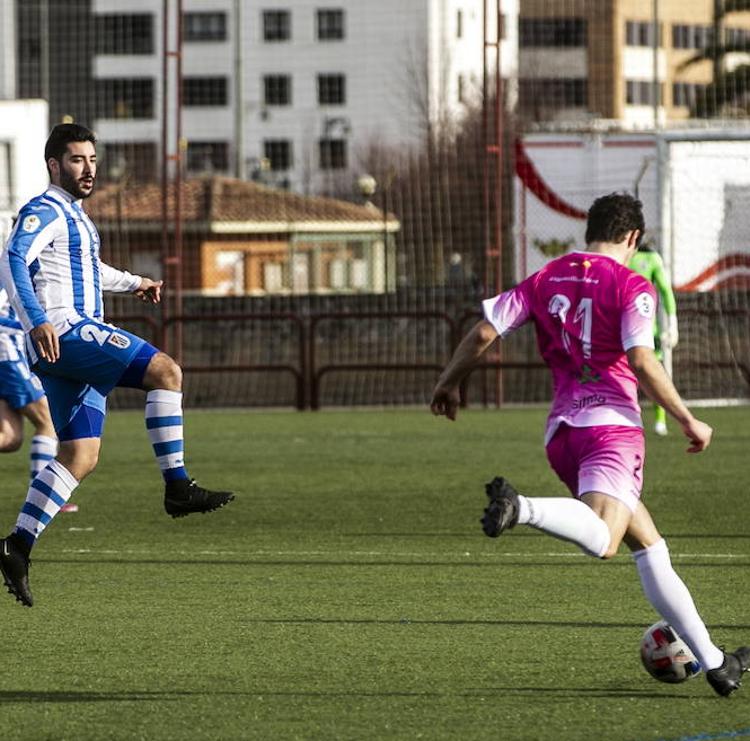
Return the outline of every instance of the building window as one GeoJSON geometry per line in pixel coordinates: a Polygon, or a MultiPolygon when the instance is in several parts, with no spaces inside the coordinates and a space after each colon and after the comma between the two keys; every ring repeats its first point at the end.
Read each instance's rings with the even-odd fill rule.
{"type": "Polygon", "coordinates": [[[519,22],[519,46],[524,47],[582,47],[587,45],[587,24],[585,19],[579,18],[553,18],[549,19],[521,18],[519,22]]]}
{"type": "Polygon", "coordinates": [[[98,166],[98,172],[102,174],[104,180],[124,183],[152,181],[156,180],[157,154],[156,144],[152,142],[108,142],[103,145],[102,159],[98,166]]]}
{"type": "Polygon", "coordinates": [[[283,171],[291,169],[293,165],[292,158],[292,143],[288,140],[264,140],[264,157],[268,160],[270,170],[275,171],[283,171]]]}
{"type": "MultiPolygon", "coordinates": [[[[626,45],[633,47],[648,47],[652,48],[654,45],[654,24],[649,21],[644,22],[638,21],[626,21],[626,45]]],[[[659,31],[659,46],[662,46],[662,28],[660,24],[659,31]]]]}
{"type": "Polygon", "coordinates": [[[713,28],[709,26],[683,25],[673,25],[672,30],[672,46],[676,49],[704,49],[711,45],[713,37],[713,28]]]}
{"type": "Polygon", "coordinates": [[[291,104],[291,87],[292,81],[290,76],[286,75],[267,75],[263,77],[264,89],[264,103],[267,105],[287,105],[291,104]]]}
{"type": "Polygon", "coordinates": [[[588,90],[587,79],[583,78],[522,78],[519,82],[519,103],[523,109],[529,111],[539,107],[552,108],[586,107],[588,103],[588,90]]]}
{"type": "Polygon", "coordinates": [[[456,38],[459,39],[463,38],[463,11],[460,9],[458,9],[456,15],[456,38]]]}
{"type": "Polygon", "coordinates": [[[131,119],[152,119],[154,115],[154,81],[149,78],[104,78],[96,81],[96,118],[131,119]]]}
{"type": "Polygon", "coordinates": [[[712,44],[714,35],[713,28],[709,26],[695,26],[692,33],[693,39],[693,48],[698,49],[703,49],[708,47],[712,44]]]}
{"type": "Polygon", "coordinates": [[[704,93],[707,85],[681,82],[675,82],[672,88],[672,104],[676,107],[694,107],[699,96],[704,93]]]}
{"type": "Polygon", "coordinates": [[[321,139],[319,142],[320,164],[320,169],[326,170],[343,169],[347,168],[347,153],[346,140],[342,139],[321,139]]]}
{"type": "Polygon", "coordinates": [[[458,102],[462,104],[466,103],[465,79],[463,74],[459,74],[457,77],[457,98],[458,102]]]}
{"type": "Polygon", "coordinates": [[[344,21],[344,11],[341,9],[321,9],[317,11],[317,38],[322,41],[337,40],[343,40],[345,36],[344,21]]]}
{"type": "Polygon", "coordinates": [[[663,83],[658,84],[656,93],[658,100],[654,102],[654,86],[652,81],[646,80],[626,80],[626,103],[629,105],[639,105],[646,106],[661,105],[663,97],[663,83]]]}
{"type": "Polygon", "coordinates": [[[182,88],[183,104],[186,106],[226,106],[228,102],[228,86],[226,77],[184,77],[182,88]]]}
{"type": "Polygon", "coordinates": [[[154,54],[153,14],[113,14],[111,15],[96,15],[95,20],[95,50],[97,54],[124,55],[154,54]]]}
{"type": "Polygon", "coordinates": [[[321,105],[340,105],[346,103],[346,93],[345,76],[340,74],[320,74],[317,79],[318,95],[318,103],[321,105]]]}
{"type": "Polygon", "coordinates": [[[263,37],[265,41],[273,42],[286,41],[291,38],[291,23],[290,12],[286,10],[265,10],[262,15],[263,19],[263,37]]]}
{"type": "Polygon", "coordinates": [[[725,28],[725,43],[730,46],[738,50],[750,50],[750,29],[740,28],[725,28]]]}
{"type": "Polygon", "coordinates": [[[688,31],[689,27],[685,25],[672,25],[672,45],[674,49],[685,49],[689,48],[689,33],[688,31]]]}
{"type": "Polygon", "coordinates": [[[225,12],[186,12],[183,17],[183,37],[185,42],[200,42],[223,41],[227,40],[227,17],[225,12]]]}
{"type": "Polygon", "coordinates": [[[229,143],[220,141],[206,142],[188,141],[186,157],[186,167],[188,172],[195,173],[227,172],[229,168],[229,143]]]}

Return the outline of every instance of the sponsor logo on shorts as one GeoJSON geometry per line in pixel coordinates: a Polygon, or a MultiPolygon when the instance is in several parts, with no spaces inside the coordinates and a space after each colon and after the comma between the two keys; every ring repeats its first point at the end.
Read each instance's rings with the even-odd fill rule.
{"type": "Polygon", "coordinates": [[[109,337],[107,341],[109,343],[120,349],[126,349],[131,346],[131,342],[128,337],[123,335],[116,332],[113,332],[109,337]]]}
{"type": "Polygon", "coordinates": [[[33,214],[32,214],[25,217],[22,223],[21,227],[25,232],[30,233],[34,232],[41,226],[41,221],[39,217],[33,214]]]}
{"type": "Polygon", "coordinates": [[[573,405],[572,404],[574,410],[580,410],[589,407],[602,405],[606,403],[606,398],[600,394],[593,394],[574,400],[573,405]]]}

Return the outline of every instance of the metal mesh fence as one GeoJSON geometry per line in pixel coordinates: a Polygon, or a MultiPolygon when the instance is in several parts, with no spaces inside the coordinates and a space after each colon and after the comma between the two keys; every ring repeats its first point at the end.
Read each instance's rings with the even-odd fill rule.
{"type": "MultiPolygon", "coordinates": [[[[166,281],[166,306],[149,314],[123,296],[108,299],[108,315],[175,354],[186,367],[186,402],[202,406],[421,404],[459,337],[477,317],[479,299],[519,280],[553,256],[582,243],[582,216],[595,196],[614,190],[639,191],[657,247],[662,248],[663,193],[654,131],[746,120],[746,51],[750,20],[737,3],[555,0],[423,0],[332,3],[237,0],[135,0],[125,8],[113,0],[0,0],[0,36],[7,41],[0,65],[0,105],[37,98],[47,102],[48,118],[35,129],[13,108],[0,122],[0,200],[2,218],[44,186],[43,137],[49,125],[70,119],[89,125],[98,135],[98,190],[86,205],[102,236],[104,259],[114,265],[166,281]],[[26,163],[24,179],[3,179],[13,155],[26,163]]],[[[688,323],[674,359],[676,377],[688,395],[746,397],[747,348],[738,340],[747,321],[747,296],[735,282],[730,296],[720,285],[701,285],[678,297],[688,323]],[[703,327],[722,327],[727,354],[705,355],[703,327]],[[694,371],[705,360],[716,372],[694,371]]],[[[475,372],[466,394],[472,403],[542,401],[551,392],[530,331],[523,330],[488,357],[505,369],[475,372]]],[[[114,404],[133,404],[133,394],[117,392],[114,404]]]]}

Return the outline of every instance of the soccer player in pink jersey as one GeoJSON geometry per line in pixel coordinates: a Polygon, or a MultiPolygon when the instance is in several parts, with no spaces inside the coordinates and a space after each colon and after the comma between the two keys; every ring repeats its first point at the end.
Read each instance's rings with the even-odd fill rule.
{"type": "Polygon", "coordinates": [[[489,502],[482,519],[483,531],[492,538],[517,525],[528,525],[580,546],[589,555],[607,560],[615,555],[622,540],[630,547],[647,600],[687,643],[705,671],[708,682],[719,695],[727,696],[740,687],[742,674],[750,668],[750,646],[728,654],[714,644],[684,582],[673,569],[667,545],[640,499],[645,448],[638,396],[638,386],[678,422],[689,441],[688,453],[702,452],[711,442],[712,428],[692,415],[654,354],[653,323],[656,301],[652,284],[626,267],[645,231],[641,202],[626,194],[613,194],[596,199],[588,213],[586,236],[587,251],[570,253],[554,260],[514,288],[483,302],[484,318],[465,336],[436,384],[431,404],[432,413],[455,420],[460,399],[459,384],[497,337],[504,338],[526,322],[534,322],[540,351],[553,376],[554,397],[546,428],[545,443],[549,463],[575,498],[528,497],[518,494],[506,479],[497,477],[485,487],[489,502]]]}

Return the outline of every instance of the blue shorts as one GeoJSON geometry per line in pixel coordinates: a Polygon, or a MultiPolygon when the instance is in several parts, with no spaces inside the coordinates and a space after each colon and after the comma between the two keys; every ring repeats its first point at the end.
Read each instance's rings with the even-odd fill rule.
{"type": "Polygon", "coordinates": [[[40,399],[45,393],[40,381],[29,369],[25,359],[20,358],[16,360],[0,361],[0,398],[6,401],[12,409],[18,410],[40,399]]]}
{"type": "Polygon", "coordinates": [[[141,338],[126,331],[88,318],[81,322],[60,337],[60,358],[53,364],[40,358],[34,367],[47,394],[54,426],[60,441],[101,436],[106,408],[106,396],[117,386],[141,387],[141,382],[149,361],[159,351],[141,338]]]}

